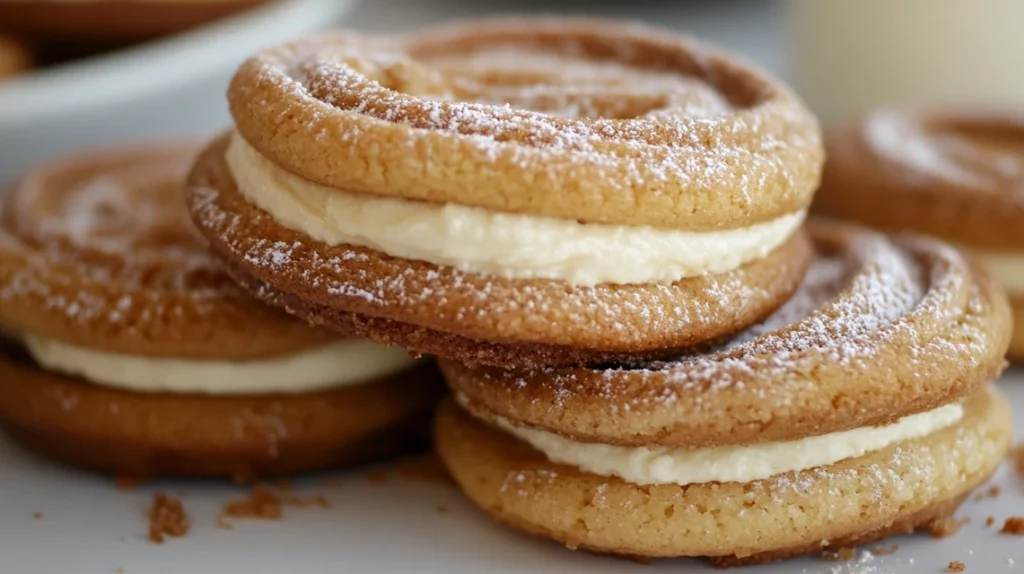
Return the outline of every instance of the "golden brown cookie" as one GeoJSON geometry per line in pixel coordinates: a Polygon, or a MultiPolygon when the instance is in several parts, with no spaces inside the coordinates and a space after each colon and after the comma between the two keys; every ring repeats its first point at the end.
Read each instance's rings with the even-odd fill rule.
{"type": "Polygon", "coordinates": [[[615,477],[601,476],[550,461],[528,445],[477,420],[449,400],[443,403],[435,424],[436,447],[452,475],[470,499],[493,518],[513,528],[565,544],[569,548],[629,556],[650,557],[705,556],[719,566],[752,564],[870,543],[888,536],[907,533],[953,514],[964,498],[989,478],[1005,457],[1012,432],[1010,406],[993,390],[982,390],[969,401],[966,416],[957,424],[925,437],[899,442],[884,449],[838,463],[745,483],[664,484],[639,486],[615,477]]]}
{"type": "Polygon", "coordinates": [[[303,471],[375,460],[422,446],[431,408],[439,396],[440,381],[432,365],[426,365],[366,384],[297,393],[211,396],[200,394],[143,393],[98,385],[43,370],[22,351],[9,348],[0,353],[0,422],[9,435],[34,450],[59,460],[107,472],[141,477],[170,476],[262,477],[286,475],[303,471]]]}
{"type": "Polygon", "coordinates": [[[261,3],[266,0],[91,0],[70,2],[55,0],[0,0],[0,32],[6,32],[41,40],[62,40],[112,42],[140,41],[178,32],[233,14],[261,3]]]}
{"type": "Polygon", "coordinates": [[[978,265],[937,240],[908,236],[893,240],[865,229],[828,222],[811,224],[817,256],[797,294],[771,317],[712,350],[690,353],[671,361],[578,368],[501,370],[442,361],[442,370],[457,399],[443,406],[436,424],[436,447],[451,472],[472,500],[497,519],[519,529],[597,552],[653,557],[706,556],[721,564],[757,562],[868,541],[912,529],[953,512],[961,500],[999,466],[1012,436],[1009,406],[987,384],[1001,373],[1010,333],[1009,307],[1002,289],[978,265]]]}
{"type": "Polygon", "coordinates": [[[397,449],[415,435],[438,397],[437,378],[429,365],[416,366],[404,353],[310,328],[278,310],[264,306],[233,284],[191,224],[183,202],[183,178],[197,150],[196,146],[165,144],[106,150],[60,159],[28,172],[4,198],[0,212],[0,329],[18,343],[0,356],[0,420],[16,439],[55,457],[113,472],[195,475],[280,474],[352,461],[397,449]]]}
{"type": "Polygon", "coordinates": [[[27,46],[11,37],[0,34],[0,80],[22,73],[32,65],[32,56],[27,46]]]}
{"type": "MultiPolygon", "coordinates": [[[[1024,298],[1024,230],[1019,222],[1024,215],[1024,120],[1017,116],[956,111],[924,112],[885,110],[870,115],[860,122],[837,129],[826,136],[828,159],[821,188],[813,209],[832,216],[850,219],[889,231],[906,230],[935,235],[970,250],[991,267],[996,278],[1007,288],[1015,309],[1024,309],[1017,301],[1024,298]]],[[[1011,344],[1008,356],[1017,359],[1024,358],[1024,336],[1017,335],[1011,344]]],[[[1024,332],[1024,321],[1015,321],[1015,333],[1024,332]]]]}
{"type": "Polygon", "coordinates": [[[655,357],[730,335],[769,313],[792,294],[809,257],[799,226],[818,180],[821,155],[816,122],[794,95],[773,80],[707,48],[657,30],[590,20],[509,19],[470,23],[406,37],[321,36],[267,50],[242,65],[228,94],[238,132],[215,141],[198,161],[190,179],[190,205],[196,224],[249,291],[320,326],[467,362],[502,366],[593,363],[632,356],[655,357]]]}

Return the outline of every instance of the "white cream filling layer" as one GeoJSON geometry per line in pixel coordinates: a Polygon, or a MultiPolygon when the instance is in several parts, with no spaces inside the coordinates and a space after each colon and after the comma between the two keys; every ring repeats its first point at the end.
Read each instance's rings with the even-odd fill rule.
{"type": "Polygon", "coordinates": [[[974,250],[970,250],[985,263],[995,277],[1004,287],[1009,295],[1024,295],[1024,255],[1008,253],[989,252],[974,250]]]}
{"type": "Polygon", "coordinates": [[[235,133],[225,159],[240,190],[250,202],[271,214],[279,223],[329,245],[347,244],[368,247],[396,257],[423,261],[467,271],[510,278],[541,278],[562,280],[573,285],[668,283],[687,277],[728,271],[765,256],[786,241],[804,221],[804,210],[741,229],[704,232],[689,232],[572,221],[556,218],[499,212],[454,204],[437,204],[342,191],[312,183],[273,164],[235,133]]]}
{"type": "Polygon", "coordinates": [[[220,360],[193,360],[134,356],[85,348],[31,335],[23,335],[22,339],[29,353],[41,367],[51,371],[81,378],[96,384],[141,392],[188,393],[222,395],[307,392],[368,382],[406,369],[415,361],[402,349],[383,347],[361,340],[345,340],[290,355],[238,361],[220,360]]]}
{"type": "MultiPolygon", "coordinates": [[[[962,418],[965,409],[959,403],[946,405],[930,411],[905,417],[890,425],[878,427],[865,427],[792,441],[738,446],[728,446],[694,449],[667,447],[627,447],[574,441],[546,431],[519,427],[502,418],[494,419],[495,424],[505,431],[526,442],[555,462],[573,466],[594,474],[618,477],[630,483],[643,485],[664,484],[695,484],[711,482],[745,482],[764,479],[783,473],[828,465],[884,448],[897,442],[927,435],[954,424],[962,418]]],[[[459,401],[464,404],[466,398],[459,396],[459,401]]]]}

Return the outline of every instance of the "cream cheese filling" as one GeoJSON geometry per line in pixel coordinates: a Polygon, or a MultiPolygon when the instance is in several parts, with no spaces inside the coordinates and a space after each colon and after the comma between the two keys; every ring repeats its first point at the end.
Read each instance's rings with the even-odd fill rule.
{"type": "MultiPolygon", "coordinates": [[[[713,482],[747,482],[769,478],[775,475],[827,465],[882,449],[897,442],[927,435],[954,424],[962,418],[964,410],[961,404],[955,403],[902,418],[892,424],[878,427],[866,427],[784,442],[691,449],[674,447],[629,447],[574,441],[543,430],[520,427],[501,417],[489,419],[500,428],[532,446],[554,462],[573,466],[594,474],[618,477],[630,483],[643,485],[666,484],[695,484],[713,482]]],[[[458,401],[465,406],[466,399],[459,395],[458,401]]]]}
{"type": "Polygon", "coordinates": [[[235,361],[227,360],[197,360],[135,356],[75,346],[51,339],[26,334],[21,337],[29,353],[39,365],[47,370],[81,378],[96,384],[139,392],[223,395],[308,392],[369,382],[404,370],[415,362],[405,350],[378,346],[363,340],[344,340],[289,355],[235,361]]]}
{"type": "Polygon", "coordinates": [[[348,192],[316,184],[277,167],[235,132],[225,158],[239,189],[250,202],[272,215],[279,223],[329,245],[348,244],[371,248],[395,257],[423,261],[471,272],[517,279],[539,278],[561,280],[573,285],[670,283],[683,278],[730,271],[750,261],[760,259],[785,242],[801,225],[807,212],[800,211],[741,229],[700,232],[667,230],[641,226],[622,226],[501,212],[453,204],[439,204],[348,192]]]}

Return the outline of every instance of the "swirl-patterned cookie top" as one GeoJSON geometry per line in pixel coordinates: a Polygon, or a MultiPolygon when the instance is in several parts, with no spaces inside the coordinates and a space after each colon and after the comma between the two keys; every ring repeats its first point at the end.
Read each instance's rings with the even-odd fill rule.
{"type": "Polygon", "coordinates": [[[160,145],[110,150],[63,159],[40,166],[24,176],[4,199],[0,219],[0,324],[15,332],[27,332],[89,347],[142,355],[228,358],[265,355],[300,348],[325,340],[326,336],[256,302],[234,286],[189,220],[184,200],[184,178],[198,148],[186,145],[160,145]]]}
{"type": "Polygon", "coordinates": [[[465,366],[446,360],[441,365],[451,386],[466,399],[470,410],[484,418],[502,417],[521,425],[542,428],[580,441],[635,446],[661,445],[695,447],[783,441],[885,423],[958,400],[990,381],[1002,370],[1010,331],[1008,304],[1001,288],[961,253],[933,240],[910,236],[892,241],[882,235],[854,227],[817,222],[812,227],[819,254],[799,292],[775,314],[720,347],[666,362],[593,368],[510,370],[465,366]]]}
{"type": "Polygon", "coordinates": [[[856,219],[875,226],[891,229],[908,229],[932,234],[968,245],[991,250],[1019,250],[1024,244],[1024,228],[1018,224],[1024,214],[1024,117],[1007,115],[967,113],[916,113],[888,110],[874,113],[859,124],[830,133],[826,139],[828,158],[821,190],[815,201],[815,208],[829,214],[856,219]]]}
{"type": "Polygon", "coordinates": [[[403,37],[368,37],[345,33],[329,34],[269,49],[243,64],[229,90],[230,107],[241,136],[274,163],[310,181],[343,190],[592,222],[699,230],[744,227],[806,208],[820,179],[822,152],[817,121],[788,89],[754,69],[696,43],[647,27],[577,19],[487,20],[403,37]]]}

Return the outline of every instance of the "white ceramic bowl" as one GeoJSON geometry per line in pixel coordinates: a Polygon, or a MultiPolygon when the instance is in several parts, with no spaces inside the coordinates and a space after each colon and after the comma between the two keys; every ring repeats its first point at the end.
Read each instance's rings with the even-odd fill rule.
{"type": "Polygon", "coordinates": [[[46,69],[0,84],[0,186],[5,187],[32,163],[85,146],[156,138],[205,136],[229,125],[224,93],[230,77],[241,61],[263,47],[340,23],[357,0],[279,0],[183,34],[114,53],[46,69]]]}

